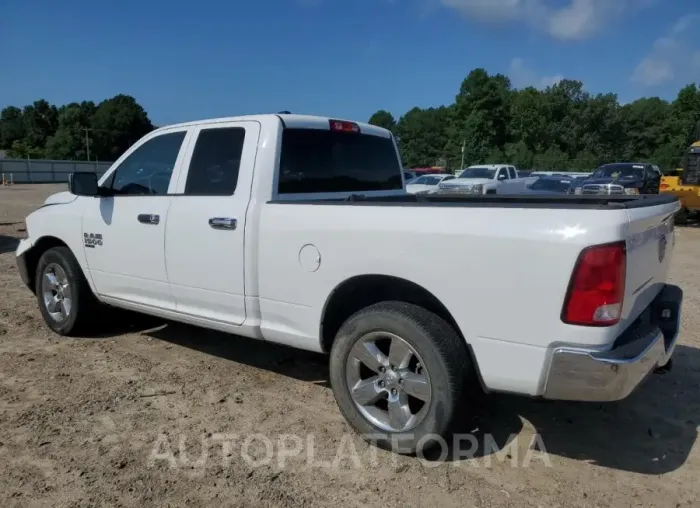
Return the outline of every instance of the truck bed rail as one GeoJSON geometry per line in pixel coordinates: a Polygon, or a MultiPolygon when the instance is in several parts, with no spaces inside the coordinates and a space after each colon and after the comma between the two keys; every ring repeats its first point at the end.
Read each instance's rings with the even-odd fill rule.
{"type": "Polygon", "coordinates": [[[493,195],[416,195],[412,194],[389,196],[373,196],[369,197],[361,194],[353,194],[342,198],[334,198],[269,200],[269,204],[304,204],[327,205],[380,206],[476,207],[517,208],[585,209],[627,209],[648,207],[672,203],[679,200],[675,195],[667,194],[630,196],[612,195],[501,195],[497,194],[493,195]]]}

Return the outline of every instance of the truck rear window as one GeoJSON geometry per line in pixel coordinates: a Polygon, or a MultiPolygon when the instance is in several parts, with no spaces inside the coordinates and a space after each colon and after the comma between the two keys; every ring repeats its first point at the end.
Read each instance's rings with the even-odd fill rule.
{"type": "Polygon", "coordinates": [[[283,132],[278,191],[279,194],[305,193],[360,192],[402,189],[402,168],[391,139],[372,135],[349,132],[334,132],[329,130],[311,129],[285,128],[283,132]]]}

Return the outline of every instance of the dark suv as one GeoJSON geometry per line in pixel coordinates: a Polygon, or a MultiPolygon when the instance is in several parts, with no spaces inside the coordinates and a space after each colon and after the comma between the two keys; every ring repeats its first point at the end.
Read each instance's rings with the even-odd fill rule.
{"type": "Polygon", "coordinates": [[[628,195],[643,194],[658,194],[662,175],[658,166],[647,163],[611,163],[600,166],[587,178],[575,183],[573,194],[624,194],[628,195]]]}

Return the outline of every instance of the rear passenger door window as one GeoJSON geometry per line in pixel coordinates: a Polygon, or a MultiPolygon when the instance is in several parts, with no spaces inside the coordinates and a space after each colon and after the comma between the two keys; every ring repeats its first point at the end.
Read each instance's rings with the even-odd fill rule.
{"type": "Polygon", "coordinates": [[[200,131],[196,141],[189,168],[184,193],[186,195],[213,196],[232,196],[236,190],[245,138],[245,127],[229,127],[227,128],[205,128],[200,131]]]}
{"type": "Polygon", "coordinates": [[[512,167],[508,167],[508,171],[509,173],[510,179],[515,179],[516,177],[516,173],[515,168],[511,166],[512,167]]]}

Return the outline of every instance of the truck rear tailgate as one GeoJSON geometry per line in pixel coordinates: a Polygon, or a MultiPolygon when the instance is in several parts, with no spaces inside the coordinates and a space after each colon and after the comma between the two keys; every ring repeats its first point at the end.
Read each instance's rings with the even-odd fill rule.
{"type": "Polygon", "coordinates": [[[627,208],[629,221],[626,234],[627,258],[625,297],[622,312],[621,326],[625,327],[637,318],[663,288],[667,278],[675,242],[674,223],[674,215],[680,206],[678,201],[645,207],[627,208]]]}

